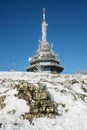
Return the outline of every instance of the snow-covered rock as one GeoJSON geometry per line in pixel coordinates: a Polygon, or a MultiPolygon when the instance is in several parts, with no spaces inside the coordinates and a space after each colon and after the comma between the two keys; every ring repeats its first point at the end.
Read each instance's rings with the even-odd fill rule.
{"type": "Polygon", "coordinates": [[[67,75],[51,74],[24,72],[0,72],[0,130],[30,130],[28,129],[33,130],[86,130],[87,128],[87,75],[82,75],[78,74],[74,75],[67,75]],[[37,87],[39,82],[45,85],[47,90],[50,94],[51,96],[51,100],[56,102],[58,105],[57,109],[59,113],[60,114],[55,116],[57,117],[52,119],[46,117],[34,118],[32,124],[30,124],[30,122],[22,117],[21,115],[25,114],[25,113],[29,112],[29,107],[26,100],[17,98],[18,90],[14,87],[19,84],[24,81],[25,81],[32,84],[37,87]]]}

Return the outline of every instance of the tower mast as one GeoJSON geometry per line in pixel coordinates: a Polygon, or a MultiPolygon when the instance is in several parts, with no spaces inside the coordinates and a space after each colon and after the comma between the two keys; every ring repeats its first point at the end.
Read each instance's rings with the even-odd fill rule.
{"type": "Polygon", "coordinates": [[[47,25],[45,18],[46,14],[46,11],[44,7],[43,10],[43,15],[42,28],[42,42],[46,42],[47,31],[47,27],[48,23],[47,25]]]}
{"type": "Polygon", "coordinates": [[[46,20],[45,16],[46,18],[46,12],[44,7],[43,9],[43,17],[41,27],[42,35],[39,47],[38,48],[38,49],[35,54],[30,60],[30,65],[26,70],[29,72],[44,72],[51,73],[49,72],[54,73],[59,73],[63,71],[64,67],[61,66],[59,60],[54,53],[51,48],[48,41],[47,40],[47,27],[48,23],[47,25],[45,18],[46,20]]]}

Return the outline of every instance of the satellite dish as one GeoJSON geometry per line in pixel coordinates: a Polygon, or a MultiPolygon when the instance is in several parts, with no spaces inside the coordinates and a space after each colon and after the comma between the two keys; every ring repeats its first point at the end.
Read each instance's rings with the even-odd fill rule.
{"type": "Polygon", "coordinates": [[[28,62],[30,62],[32,58],[30,56],[28,59],[28,62]]]}

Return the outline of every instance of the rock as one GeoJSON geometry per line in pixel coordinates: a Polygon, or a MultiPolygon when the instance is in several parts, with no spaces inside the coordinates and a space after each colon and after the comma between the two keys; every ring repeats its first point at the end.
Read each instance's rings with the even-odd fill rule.
{"type": "Polygon", "coordinates": [[[0,128],[2,128],[2,123],[0,123],[0,128]]]}
{"type": "Polygon", "coordinates": [[[5,103],[1,103],[0,106],[2,110],[6,105],[5,103]]]}
{"type": "Polygon", "coordinates": [[[4,101],[6,97],[7,96],[1,96],[0,99],[0,103],[3,102],[4,102],[4,101]]]}
{"type": "Polygon", "coordinates": [[[15,111],[14,109],[8,112],[10,114],[15,114],[16,113],[16,109],[15,111]]]}
{"type": "Polygon", "coordinates": [[[75,79],[72,79],[71,84],[79,83],[80,82],[75,79]]]}
{"type": "Polygon", "coordinates": [[[33,94],[33,99],[36,100],[43,100],[50,99],[50,95],[47,91],[47,93],[44,91],[41,90],[37,92],[35,91],[33,94]]]}
{"type": "Polygon", "coordinates": [[[51,107],[47,107],[46,109],[46,113],[53,113],[55,111],[53,107],[49,106],[51,107]]]}
{"type": "Polygon", "coordinates": [[[66,109],[65,108],[65,112],[68,112],[70,110],[66,109]]]}
{"type": "Polygon", "coordinates": [[[31,123],[34,117],[34,115],[33,114],[25,113],[25,115],[23,115],[23,119],[26,119],[30,121],[31,123]]]}
{"type": "Polygon", "coordinates": [[[58,114],[58,112],[57,108],[58,104],[56,102],[52,101],[51,102],[51,97],[50,93],[46,90],[46,84],[42,84],[41,82],[38,82],[38,87],[37,87],[30,83],[24,81],[19,84],[15,86],[17,88],[18,92],[18,94],[16,94],[17,97],[23,99],[27,101],[27,103],[29,106],[30,107],[29,112],[24,114],[23,117],[24,119],[28,119],[31,123],[34,117],[38,118],[39,117],[43,117],[45,116],[51,118],[51,117],[55,117],[56,114],[58,114]]]}
{"type": "Polygon", "coordinates": [[[6,97],[7,96],[1,96],[0,99],[0,108],[3,109],[6,105],[4,102],[4,101],[6,97]]]}

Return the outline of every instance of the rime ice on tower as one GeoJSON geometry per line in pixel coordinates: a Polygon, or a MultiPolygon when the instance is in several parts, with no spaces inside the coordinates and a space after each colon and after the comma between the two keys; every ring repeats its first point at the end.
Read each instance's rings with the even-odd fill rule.
{"type": "Polygon", "coordinates": [[[45,9],[43,9],[43,19],[41,27],[42,25],[42,38],[40,42],[39,47],[36,53],[30,60],[30,65],[26,70],[26,71],[31,72],[48,72],[55,73],[59,73],[63,71],[64,67],[60,66],[60,63],[56,56],[53,52],[51,47],[50,46],[48,41],[47,40],[47,26],[48,24],[46,23],[45,16],[45,9]]]}

